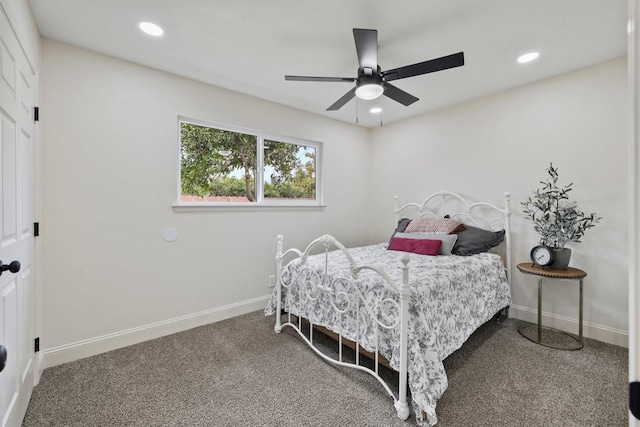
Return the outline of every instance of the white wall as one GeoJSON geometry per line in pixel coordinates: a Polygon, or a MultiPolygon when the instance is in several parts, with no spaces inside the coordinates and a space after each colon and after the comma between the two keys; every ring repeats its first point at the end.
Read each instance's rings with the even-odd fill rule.
{"type": "MultiPolygon", "coordinates": [[[[574,195],[584,210],[598,212],[605,220],[586,235],[583,243],[575,244],[572,265],[586,270],[585,299],[585,335],[626,346],[627,316],[627,262],[626,61],[620,59],[371,131],[220,89],[43,38],[40,129],[42,229],[41,244],[42,336],[45,367],[265,306],[267,276],[273,273],[276,234],[284,233],[287,245],[300,245],[322,233],[332,233],[349,245],[387,240],[393,226],[393,195],[404,201],[417,200],[441,188],[500,204],[504,190],[512,193],[515,263],[525,261],[537,239],[530,224],[524,222],[520,205],[544,178],[549,161],[559,168],[562,182],[574,182],[574,195]],[[171,209],[177,190],[178,115],[230,124],[324,142],[324,209],[288,211],[230,211],[202,213],[176,213],[171,209]],[[176,243],[163,242],[162,230],[174,226],[180,233],[176,243]]],[[[545,322],[567,329],[577,328],[577,286],[570,282],[545,286],[545,322]]],[[[512,315],[534,321],[536,302],[535,279],[514,272],[512,315]]]]}
{"type": "Polygon", "coordinates": [[[323,233],[333,233],[349,244],[367,243],[367,223],[361,219],[368,213],[369,163],[369,130],[320,117],[49,40],[43,39],[41,110],[42,203],[43,213],[41,224],[43,310],[42,346],[45,354],[44,365],[52,365],[174,331],[264,307],[268,293],[267,276],[275,273],[276,235],[283,233],[286,247],[303,244],[323,233]],[[176,200],[178,157],[178,115],[240,126],[324,143],[324,209],[277,211],[223,211],[203,213],[175,213],[171,206],[176,200]],[[165,243],[161,234],[166,227],[175,227],[180,234],[174,243],[165,243]]]}
{"type": "MultiPolygon", "coordinates": [[[[502,206],[502,194],[507,191],[512,194],[514,263],[528,261],[530,248],[539,241],[531,224],[523,219],[521,202],[527,199],[546,177],[546,169],[551,161],[559,170],[561,184],[574,183],[573,196],[585,212],[595,212],[603,217],[602,223],[587,232],[581,243],[568,245],[573,251],[571,266],[584,269],[589,274],[585,281],[585,335],[620,345],[627,345],[628,246],[627,121],[627,95],[626,60],[622,58],[413,119],[376,129],[372,133],[372,176],[370,185],[376,190],[372,207],[371,234],[374,242],[388,239],[394,218],[389,206],[394,195],[398,195],[401,202],[420,201],[433,192],[444,189],[502,206]]],[[[578,304],[578,282],[545,282],[543,305],[546,324],[577,332],[578,304]]],[[[537,281],[518,272],[513,265],[513,315],[535,322],[537,309],[537,281]]]]}

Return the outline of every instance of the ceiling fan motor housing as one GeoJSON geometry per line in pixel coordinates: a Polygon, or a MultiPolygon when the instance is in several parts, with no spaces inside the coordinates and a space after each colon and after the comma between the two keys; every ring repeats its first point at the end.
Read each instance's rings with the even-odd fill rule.
{"type": "Polygon", "coordinates": [[[374,72],[373,68],[365,67],[358,68],[358,81],[365,81],[367,82],[362,84],[368,84],[375,83],[382,84],[382,72],[380,66],[377,66],[377,68],[374,72]]]}

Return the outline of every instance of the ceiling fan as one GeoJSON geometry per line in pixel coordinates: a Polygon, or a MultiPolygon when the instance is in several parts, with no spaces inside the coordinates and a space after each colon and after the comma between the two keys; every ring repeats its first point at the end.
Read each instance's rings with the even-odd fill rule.
{"type": "Polygon", "coordinates": [[[347,77],[321,77],[285,75],[285,80],[292,81],[333,82],[356,82],[355,87],[348,92],[329,107],[327,111],[338,110],[355,96],[361,99],[368,100],[374,99],[384,94],[386,96],[406,106],[418,101],[418,98],[390,84],[389,81],[401,79],[458,67],[464,65],[464,56],[462,52],[406,66],[385,71],[381,71],[377,58],[378,44],[377,30],[353,28],[353,31],[359,65],[357,78],[347,77]]]}

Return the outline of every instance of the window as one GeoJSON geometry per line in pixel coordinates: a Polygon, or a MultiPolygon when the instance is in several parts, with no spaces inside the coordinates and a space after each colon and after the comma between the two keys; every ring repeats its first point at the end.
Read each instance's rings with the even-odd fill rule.
{"type": "Polygon", "coordinates": [[[319,164],[321,147],[320,143],[286,137],[263,134],[243,129],[184,120],[180,120],[180,204],[253,205],[320,205],[319,164]]]}

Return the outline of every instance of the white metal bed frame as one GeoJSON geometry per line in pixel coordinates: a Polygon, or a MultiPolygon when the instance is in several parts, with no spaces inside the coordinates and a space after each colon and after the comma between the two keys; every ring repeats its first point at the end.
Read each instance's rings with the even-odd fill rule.
{"type": "MultiPolygon", "coordinates": [[[[407,401],[407,361],[409,300],[410,296],[409,283],[409,255],[402,256],[402,283],[395,283],[387,273],[373,266],[356,263],[346,247],[331,235],[324,235],[311,242],[303,251],[292,247],[283,253],[283,236],[277,236],[276,272],[276,323],[274,329],[276,333],[280,333],[285,325],[294,329],[313,351],[326,361],[338,365],[357,369],[368,373],[378,380],[385,390],[394,400],[394,406],[400,419],[406,420],[411,415],[407,401]],[[347,300],[347,293],[335,291],[335,282],[355,284],[347,278],[337,278],[328,283],[328,252],[334,247],[341,251],[349,262],[352,279],[357,279],[360,272],[364,270],[370,270],[380,275],[397,300],[387,298],[379,301],[377,307],[364,307],[375,320],[378,327],[389,329],[399,328],[400,346],[399,387],[396,395],[379,374],[379,359],[377,339],[374,355],[374,370],[360,364],[359,355],[360,344],[357,338],[355,342],[355,362],[346,361],[343,355],[343,339],[342,331],[334,331],[338,336],[338,357],[334,359],[324,353],[314,345],[314,319],[307,319],[309,323],[309,337],[303,332],[302,317],[293,315],[288,309],[284,324],[282,317],[282,289],[297,285],[308,287],[313,291],[300,292],[310,301],[315,301],[314,292],[323,292],[330,296],[333,308],[341,315],[354,307],[357,312],[364,299],[357,287],[353,286],[358,299],[355,303],[347,300]],[[309,256],[318,247],[322,248],[325,254],[324,271],[322,275],[311,271],[314,281],[306,280],[303,284],[297,283],[299,277],[289,279],[287,283],[283,280],[283,261],[288,257],[300,258],[304,266],[309,256]],[[374,314],[385,307],[386,313],[374,314]]],[[[504,193],[504,209],[499,208],[493,204],[482,202],[470,204],[459,195],[448,191],[438,191],[430,196],[421,203],[408,203],[399,208],[397,196],[395,212],[397,221],[406,216],[402,213],[413,210],[418,212],[411,218],[424,217],[442,218],[447,215],[464,223],[484,228],[488,225],[493,230],[505,229],[506,270],[507,280],[511,284],[510,193],[504,193]],[[501,217],[484,220],[473,213],[487,207],[491,211],[500,213],[501,217]],[[450,212],[446,210],[449,197],[463,209],[450,212]],[[440,210],[435,212],[426,208],[433,201],[439,204],[440,210]]],[[[359,311],[356,320],[360,322],[359,311]]]]}

